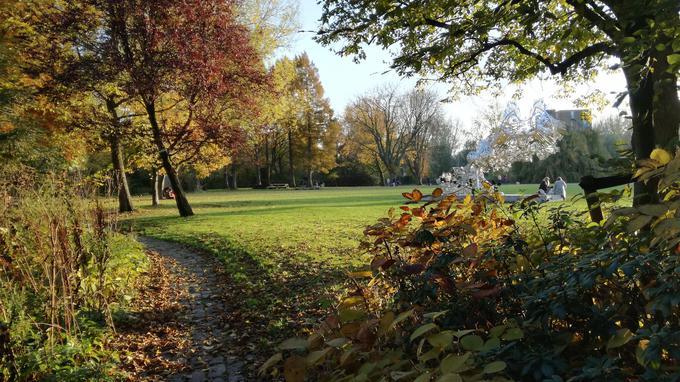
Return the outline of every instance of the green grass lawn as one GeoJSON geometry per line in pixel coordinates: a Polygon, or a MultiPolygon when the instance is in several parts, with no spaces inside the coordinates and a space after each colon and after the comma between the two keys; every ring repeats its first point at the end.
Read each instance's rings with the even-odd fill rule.
{"type": "MultiPolygon", "coordinates": [[[[316,319],[335,302],[345,272],[357,269],[366,264],[366,255],[356,251],[364,227],[385,215],[391,207],[399,207],[405,200],[400,193],[412,190],[412,186],[392,187],[327,188],[320,190],[267,190],[211,191],[188,194],[196,215],[189,218],[178,217],[174,201],[164,199],[159,207],[151,207],[149,197],[135,198],[138,211],[128,216],[124,222],[132,230],[141,234],[187,244],[212,253],[222,259],[241,297],[236,308],[242,312],[241,319],[250,323],[251,341],[256,339],[267,344],[282,338],[301,328],[313,326],[316,319]]],[[[532,194],[538,189],[538,185],[506,185],[501,188],[506,193],[532,194]]],[[[569,198],[576,196],[581,190],[576,184],[570,184],[568,188],[569,198]]],[[[585,202],[581,200],[564,202],[585,212],[585,202]]],[[[420,188],[425,194],[430,193],[435,186],[420,188]]]]}

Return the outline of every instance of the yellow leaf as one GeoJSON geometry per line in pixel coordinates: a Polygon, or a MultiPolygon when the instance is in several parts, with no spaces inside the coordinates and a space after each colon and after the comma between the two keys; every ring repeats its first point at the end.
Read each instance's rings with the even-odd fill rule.
{"type": "Polygon", "coordinates": [[[656,148],[658,149],[654,149],[650,155],[650,158],[658,162],[662,165],[664,165],[668,163],[672,158],[671,154],[665,150],[664,149],[656,148]]]}

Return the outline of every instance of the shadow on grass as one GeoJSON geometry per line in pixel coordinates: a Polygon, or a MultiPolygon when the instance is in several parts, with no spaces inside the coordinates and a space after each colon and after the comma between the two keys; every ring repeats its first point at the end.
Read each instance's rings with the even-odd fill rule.
{"type": "MultiPolygon", "coordinates": [[[[378,206],[382,205],[389,206],[398,206],[400,202],[405,201],[399,194],[392,198],[387,198],[383,195],[353,196],[334,196],[311,198],[271,199],[262,199],[242,201],[231,201],[191,202],[191,194],[189,198],[192,206],[197,209],[224,208],[247,208],[252,207],[256,210],[267,208],[275,208],[278,212],[279,206],[292,208],[320,206],[321,207],[349,207],[378,206]]],[[[140,208],[146,211],[161,210],[171,210],[176,208],[175,203],[164,203],[158,206],[144,206],[140,208]]]]}
{"type": "Polygon", "coordinates": [[[252,348],[277,345],[283,340],[315,326],[335,302],[333,291],[338,289],[344,279],[344,270],[319,262],[305,261],[294,253],[253,253],[237,245],[228,238],[208,233],[175,235],[168,231],[150,233],[155,238],[181,243],[216,256],[224,265],[230,285],[225,289],[227,294],[230,326],[236,328],[238,345],[252,348]]]}

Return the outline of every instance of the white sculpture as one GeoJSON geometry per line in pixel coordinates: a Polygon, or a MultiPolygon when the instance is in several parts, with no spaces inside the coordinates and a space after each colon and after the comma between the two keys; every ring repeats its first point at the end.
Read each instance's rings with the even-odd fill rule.
{"type": "Polygon", "coordinates": [[[469,153],[467,157],[468,161],[486,170],[501,170],[508,169],[514,161],[531,161],[535,154],[540,160],[557,151],[557,142],[561,137],[559,122],[548,113],[544,102],[540,100],[534,103],[529,119],[521,119],[518,106],[513,102],[509,103],[504,111],[500,125],[496,127],[491,127],[488,135],[479,142],[476,150],[469,153]]]}

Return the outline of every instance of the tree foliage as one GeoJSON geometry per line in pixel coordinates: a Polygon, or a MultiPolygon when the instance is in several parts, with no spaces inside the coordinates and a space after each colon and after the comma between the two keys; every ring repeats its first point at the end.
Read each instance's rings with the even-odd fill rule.
{"type": "MultiPolygon", "coordinates": [[[[471,92],[501,84],[505,81],[522,82],[545,71],[569,81],[589,79],[612,59],[617,61],[626,79],[633,126],[632,147],[638,161],[647,158],[655,146],[676,145],[680,123],[680,103],[677,90],[677,76],[680,69],[680,5],[674,0],[633,1],[601,0],[510,1],[492,2],[475,0],[457,1],[407,1],[397,2],[375,1],[325,0],[318,40],[326,45],[343,41],[338,53],[363,57],[363,45],[374,43],[395,52],[393,66],[397,72],[406,75],[418,73],[452,81],[454,87],[471,92]]],[[[654,184],[637,183],[635,199],[639,202],[655,201],[657,197],[654,184]]]]}

